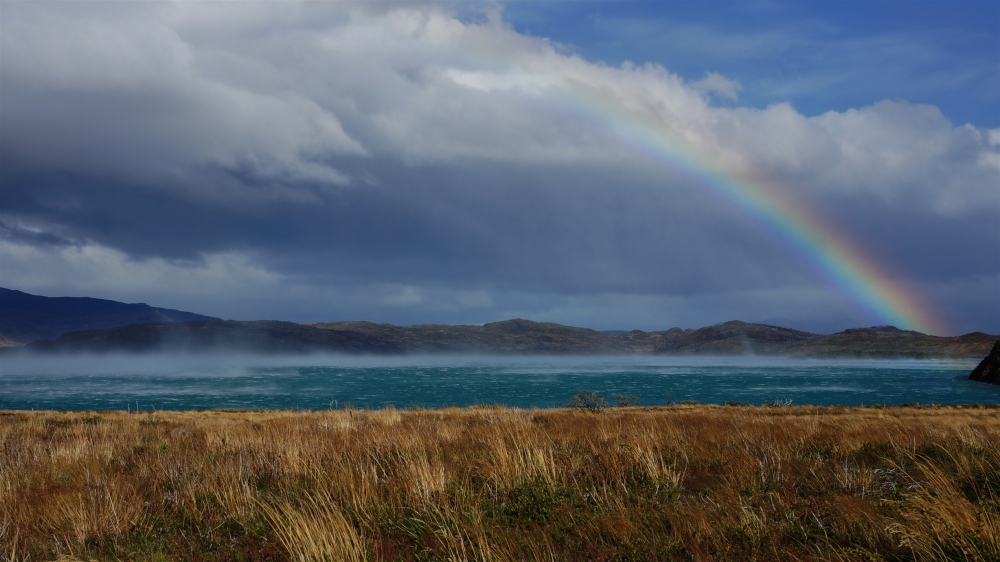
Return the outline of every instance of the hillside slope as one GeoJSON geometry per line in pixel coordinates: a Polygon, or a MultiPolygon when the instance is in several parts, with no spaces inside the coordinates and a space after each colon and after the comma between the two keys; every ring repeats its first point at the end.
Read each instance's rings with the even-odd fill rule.
{"type": "Polygon", "coordinates": [[[253,321],[247,322],[212,320],[181,323],[144,323],[99,330],[70,332],[53,341],[47,340],[33,342],[26,347],[30,350],[48,352],[97,352],[212,351],[219,350],[264,353],[299,353],[313,351],[382,353],[397,353],[404,351],[391,342],[361,333],[335,330],[321,330],[310,326],[288,322],[272,321],[253,321]]]}
{"type": "Polygon", "coordinates": [[[0,347],[9,347],[23,345],[37,340],[54,339],[65,333],[73,331],[105,329],[139,323],[171,323],[215,319],[208,316],[170,309],[153,307],[143,303],[128,303],[84,297],[48,297],[33,295],[15,290],[0,288],[0,347]]]}
{"type": "Polygon", "coordinates": [[[877,327],[849,329],[839,333],[812,338],[788,346],[785,350],[786,354],[813,357],[826,357],[843,356],[848,349],[851,355],[862,357],[907,357],[916,358],[959,357],[980,358],[985,356],[993,345],[998,340],[998,336],[975,332],[955,337],[944,337],[929,335],[914,331],[902,330],[892,326],[877,326],[877,327]]]}

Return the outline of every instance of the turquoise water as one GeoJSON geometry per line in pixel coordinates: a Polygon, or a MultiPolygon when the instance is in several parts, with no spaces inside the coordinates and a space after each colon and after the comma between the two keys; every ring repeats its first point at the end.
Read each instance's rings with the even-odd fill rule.
{"type": "Polygon", "coordinates": [[[332,407],[419,406],[429,407],[499,404],[521,407],[550,407],[564,405],[578,389],[600,391],[612,399],[615,394],[636,395],[645,406],[692,400],[701,403],[789,401],[797,405],[857,405],[919,403],[1000,403],[1000,387],[965,380],[975,361],[867,360],[802,360],[750,357],[720,358],[691,358],[632,356],[516,357],[422,356],[393,358],[320,356],[292,357],[214,356],[161,356],[36,358],[13,356],[0,357],[0,409],[94,410],[135,408],[176,409],[240,408],[253,409],[323,409],[332,407]]]}

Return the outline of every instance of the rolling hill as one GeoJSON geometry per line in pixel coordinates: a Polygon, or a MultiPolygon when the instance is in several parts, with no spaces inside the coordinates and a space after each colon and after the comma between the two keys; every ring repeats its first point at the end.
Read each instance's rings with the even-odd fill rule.
{"type": "Polygon", "coordinates": [[[999,338],[982,332],[955,337],[932,336],[887,326],[847,330],[838,334],[822,335],[766,325],[734,321],[695,330],[675,328],[660,332],[635,331],[616,333],[516,319],[482,325],[434,325],[399,326],[366,322],[336,322],[309,324],[273,321],[246,322],[211,320],[177,323],[144,323],[97,330],[69,332],[54,340],[37,341],[27,346],[28,350],[47,353],[64,352],[238,351],[257,353],[287,353],[332,352],[390,354],[410,353],[583,354],[774,355],[799,357],[946,358],[982,358],[999,338]]]}
{"type": "Polygon", "coordinates": [[[55,339],[68,332],[74,331],[107,329],[138,323],[168,323],[212,320],[212,317],[176,310],[154,307],[141,303],[128,303],[84,297],[43,297],[0,287],[0,347],[11,347],[24,345],[38,340],[55,339]]]}

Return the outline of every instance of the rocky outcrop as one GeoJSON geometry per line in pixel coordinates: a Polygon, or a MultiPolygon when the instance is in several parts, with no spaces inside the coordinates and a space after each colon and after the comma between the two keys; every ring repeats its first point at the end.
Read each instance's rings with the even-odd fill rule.
{"type": "Polygon", "coordinates": [[[1000,341],[996,341],[989,355],[971,372],[969,379],[984,382],[991,384],[1000,384],[1000,341]]]}

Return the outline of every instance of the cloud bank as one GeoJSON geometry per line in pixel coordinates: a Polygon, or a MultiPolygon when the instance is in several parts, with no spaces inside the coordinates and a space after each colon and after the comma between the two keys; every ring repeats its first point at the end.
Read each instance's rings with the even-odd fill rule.
{"type": "Polygon", "coordinates": [[[516,33],[497,12],[462,16],[434,4],[137,3],[5,3],[0,24],[0,221],[2,284],[43,294],[82,294],[137,301],[235,318],[269,317],[305,321],[361,318],[397,322],[486,322],[515,315],[606,328],[697,326],[728,319],[781,320],[806,328],[829,329],[879,320],[843,299],[807,261],[737,205],[622,141],[617,132],[583,117],[558,92],[586,92],[648,119],[721,168],[755,171],[823,216],[874,259],[921,292],[956,331],[1000,330],[1000,130],[954,123],[936,107],[899,100],[874,100],[865,107],[806,116],[786,102],[761,109],[739,106],[742,85],[715,72],[691,83],[654,62],[612,66],[591,62],[543,38],[516,33]]]}

